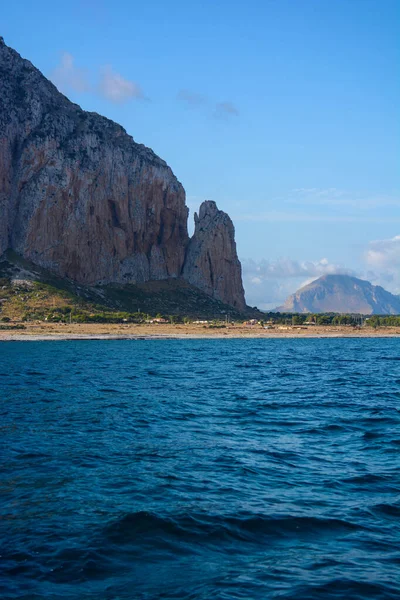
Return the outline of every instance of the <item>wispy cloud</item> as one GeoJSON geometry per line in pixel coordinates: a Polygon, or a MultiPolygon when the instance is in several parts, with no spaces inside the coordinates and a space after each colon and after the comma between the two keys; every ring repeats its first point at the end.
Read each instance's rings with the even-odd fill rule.
{"type": "Polygon", "coordinates": [[[108,65],[102,69],[102,73],[99,88],[100,94],[112,102],[117,103],[122,103],[132,99],[144,99],[144,95],[140,86],[135,82],[125,79],[118,72],[113,71],[112,67],[108,65]]]}
{"type": "Polygon", "coordinates": [[[360,210],[367,210],[387,206],[400,207],[400,195],[389,195],[385,194],[373,195],[360,191],[350,191],[332,187],[328,188],[295,188],[284,200],[287,204],[297,204],[315,206],[326,206],[349,207],[360,210]]]}
{"type": "Polygon", "coordinates": [[[74,58],[70,53],[64,52],[61,57],[60,64],[52,71],[50,78],[60,91],[67,93],[71,91],[84,92],[90,91],[91,87],[88,77],[87,71],[76,66],[74,58]]]}
{"type": "Polygon", "coordinates": [[[261,280],[281,278],[291,278],[320,277],[321,275],[338,273],[347,274],[353,274],[353,271],[338,264],[332,263],[325,258],[314,261],[299,261],[285,257],[274,261],[265,259],[258,261],[248,259],[243,261],[244,269],[245,273],[261,280]]]}
{"type": "Polygon", "coordinates": [[[94,78],[99,78],[99,83],[96,85],[92,85],[87,71],[76,66],[74,57],[70,53],[64,52],[62,56],[59,64],[49,76],[58,89],[64,93],[75,92],[83,93],[90,92],[97,94],[113,103],[122,103],[132,99],[146,99],[139,84],[133,81],[126,79],[121,75],[113,70],[109,64],[101,68],[99,74],[94,78]]]}
{"type": "Polygon", "coordinates": [[[364,277],[373,283],[381,286],[396,294],[400,294],[400,234],[391,238],[380,240],[374,240],[369,243],[366,248],[363,256],[367,269],[364,277]]]}
{"type": "Polygon", "coordinates": [[[178,100],[188,108],[195,109],[203,109],[208,115],[219,119],[224,118],[236,117],[240,114],[238,108],[230,101],[216,102],[197,92],[186,89],[183,89],[178,92],[177,96],[178,100]]]}
{"type": "Polygon", "coordinates": [[[192,108],[198,107],[207,104],[207,98],[201,94],[184,89],[179,91],[177,96],[179,100],[187,106],[187,107],[192,108]]]}
{"type": "Polygon", "coordinates": [[[228,101],[224,101],[226,102],[221,102],[216,104],[215,111],[215,116],[218,118],[224,118],[232,116],[236,117],[239,116],[239,111],[235,105],[232,102],[228,101]]]}
{"type": "Polygon", "coordinates": [[[400,234],[392,238],[380,240],[371,241],[366,251],[365,256],[367,264],[372,267],[382,269],[400,269],[400,234]]]}
{"type": "Polygon", "coordinates": [[[289,212],[272,210],[267,212],[259,213],[238,214],[233,216],[234,221],[273,222],[315,222],[338,223],[400,223],[400,217],[381,216],[383,217],[364,216],[359,214],[353,215],[333,215],[299,212],[289,212]]]}

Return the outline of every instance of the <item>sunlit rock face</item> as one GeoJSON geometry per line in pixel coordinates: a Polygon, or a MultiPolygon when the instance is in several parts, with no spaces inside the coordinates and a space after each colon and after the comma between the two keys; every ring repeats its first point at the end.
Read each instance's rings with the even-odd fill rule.
{"type": "Polygon", "coordinates": [[[189,243],[183,273],[184,277],[191,283],[215,298],[233,306],[241,310],[245,308],[244,288],[242,284],[241,265],[237,255],[233,223],[230,218],[225,212],[218,210],[215,201],[204,201],[200,207],[199,214],[195,214],[195,232],[189,243]]]}
{"type": "Polygon", "coordinates": [[[240,310],[245,308],[240,262],[237,257],[232,220],[211,201],[204,202],[200,209],[193,238],[189,239],[187,229],[188,210],[186,206],[184,189],[167,164],[150,149],[134,141],[121,126],[95,113],[86,112],[70,101],[28,61],[23,59],[0,38],[0,255],[9,248],[38,265],[83,284],[136,283],[182,276],[208,294],[240,310]]]}
{"type": "Polygon", "coordinates": [[[135,282],[179,276],[182,270],[188,238],[187,227],[188,210],[186,206],[184,189],[165,162],[144,146],[136,143],[119,125],[97,114],[85,112],[66,98],[29,62],[23,59],[0,40],[0,255],[9,247],[37,264],[82,283],[135,282]]]}

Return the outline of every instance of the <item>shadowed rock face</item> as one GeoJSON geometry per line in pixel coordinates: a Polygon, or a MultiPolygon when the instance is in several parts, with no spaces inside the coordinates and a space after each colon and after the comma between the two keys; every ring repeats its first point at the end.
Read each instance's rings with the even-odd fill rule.
{"type": "Polygon", "coordinates": [[[41,266],[82,283],[136,282],[180,276],[188,240],[187,227],[188,210],[185,204],[185,192],[167,164],[146,147],[136,143],[119,125],[94,113],[85,112],[66,98],[29,62],[23,59],[0,38],[0,256],[8,247],[41,266]]]}
{"type": "Polygon", "coordinates": [[[378,286],[374,286],[370,282],[347,275],[333,274],[323,276],[298,290],[295,294],[290,295],[284,305],[275,309],[279,312],[318,313],[326,312],[372,314],[400,314],[400,298],[378,286]]]}
{"type": "Polygon", "coordinates": [[[214,201],[204,201],[200,208],[198,216],[195,212],[195,232],[188,245],[183,275],[188,281],[211,296],[240,310],[246,308],[241,273],[241,265],[237,255],[233,223],[227,214],[219,210],[214,201]]]}

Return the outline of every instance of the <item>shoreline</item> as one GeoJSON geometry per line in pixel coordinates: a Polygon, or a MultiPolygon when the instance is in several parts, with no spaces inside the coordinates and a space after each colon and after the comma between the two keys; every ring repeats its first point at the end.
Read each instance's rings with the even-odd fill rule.
{"type": "Polygon", "coordinates": [[[343,326],[319,326],[303,328],[290,327],[282,329],[264,329],[258,326],[251,327],[239,325],[234,325],[215,329],[192,324],[186,325],[109,324],[73,324],[67,325],[41,323],[37,324],[25,324],[25,329],[0,329],[0,342],[15,341],[61,341],[84,340],[138,340],[183,339],[285,339],[358,338],[400,338],[400,327],[383,327],[376,329],[365,328],[359,329],[343,326]]]}

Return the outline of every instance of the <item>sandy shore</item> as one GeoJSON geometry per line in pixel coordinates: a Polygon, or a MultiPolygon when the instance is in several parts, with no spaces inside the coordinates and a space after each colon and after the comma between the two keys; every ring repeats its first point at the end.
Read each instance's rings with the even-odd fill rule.
{"type": "Polygon", "coordinates": [[[207,326],[191,324],[187,325],[123,324],[108,325],[102,324],[72,324],[30,323],[25,325],[25,329],[14,329],[0,330],[0,341],[17,341],[62,340],[139,339],[230,338],[331,338],[400,337],[400,327],[385,327],[374,329],[365,327],[361,329],[342,326],[312,326],[305,328],[298,328],[294,327],[265,329],[260,326],[252,326],[232,325],[222,328],[212,328],[207,326]]]}

